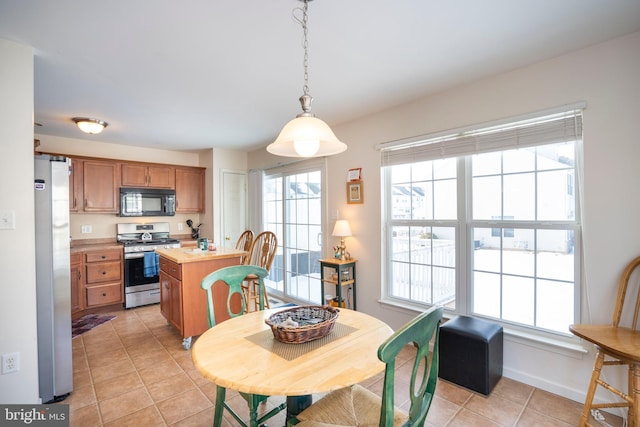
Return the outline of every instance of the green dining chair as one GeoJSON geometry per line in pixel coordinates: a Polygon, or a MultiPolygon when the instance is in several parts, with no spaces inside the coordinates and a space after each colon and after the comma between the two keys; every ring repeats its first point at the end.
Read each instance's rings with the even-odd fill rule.
{"type": "MultiPolygon", "coordinates": [[[[246,299],[241,284],[248,275],[254,275],[258,277],[259,296],[259,309],[264,310],[264,279],[268,274],[266,269],[252,265],[238,265],[221,268],[207,275],[201,282],[201,288],[207,292],[208,323],[211,328],[225,320],[244,314],[246,310],[246,299]]],[[[226,388],[216,385],[216,398],[213,427],[218,427],[222,425],[222,416],[225,409],[235,418],[238,423],[244,427],[257,427],[287,407],[285,402],[259,417],[258,412],[259,405],[267,400],[268,396],[244,393],[240,393],[247,402],[249,407],[249,414],[250,418],[248,424],[225,402],[226,388]]]]}
{"type": "Polygon", "coordinates": [[[439,329],[443,311],[442,307],[433,307],[398,330],[378,348],[378,358],[386,364],[382,397],[357,384],[330,393],[297,415],[288,424],[298,427],[343,426],[372,426],[377,424],[381,427],[402,426],[420,427],[424,425],[435,391],[438,375],[439,353],[439,329]],[[394,389],[394,384],[397,356],[409,344],[413,344],[415,351],[408,394],[394,389]],[[401,396],[408,396],[410,400],[410,407],[408,415],[393,405],[404,403],[396,401],[401,396]]]}

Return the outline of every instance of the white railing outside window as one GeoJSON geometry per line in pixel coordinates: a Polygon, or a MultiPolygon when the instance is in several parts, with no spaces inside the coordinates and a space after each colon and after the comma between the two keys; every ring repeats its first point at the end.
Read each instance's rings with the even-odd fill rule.
{"type": "Polygon", "coordinates": [[[569,335],[568,325],[579,320],[580,280],[579,259],[581,227],[576,176],[580,176],[577,151],[581,142],[582,117],[580,109],[436,137],[391,143],[381,147],[383,170],[384,263],[383,299],[421,306],[441,305],[456,313],[491,318],[501,322],[546,333],[569,335]]]}

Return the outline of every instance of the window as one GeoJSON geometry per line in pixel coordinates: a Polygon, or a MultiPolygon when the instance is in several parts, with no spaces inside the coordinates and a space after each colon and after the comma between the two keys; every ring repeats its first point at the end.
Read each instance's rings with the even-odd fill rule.
{"type": "Polygon", "coordinates": [[[418,139],[381,146],[384,184],[383,212],[386,238],[383,295],[387,300],[421,306],[440,305],[461,314],[482,316],[525,328],[568,335],[568,325],[578,320],[579,282],[579,255],[574,241],[580,237],[579,207],[576,193],[576,162],[581,136],[581,110],[542,117],[435,138],[418,139]]]}

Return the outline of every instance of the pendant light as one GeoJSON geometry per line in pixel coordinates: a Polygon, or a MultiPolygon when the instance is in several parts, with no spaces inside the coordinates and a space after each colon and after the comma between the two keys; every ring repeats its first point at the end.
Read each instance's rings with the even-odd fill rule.
{"type": "Polygon", "coordinates": [[[304,4],[301,24],[303,29],[304,39],[303,45],[304,49],[304,79],[303,94],[299,99],[303,112],[298,115],[284,126],[276,140],[267,147],[267,151],[275,155],[290,157],[316,157],[334,155],[347,150],[347,145],[339,141],[329,126],[323,121],[317,118],[310,111],[313,98],[309,95],[308,80],[308,43],[307,36],[308,4],[309,0],[302,0],[304,4]]]}

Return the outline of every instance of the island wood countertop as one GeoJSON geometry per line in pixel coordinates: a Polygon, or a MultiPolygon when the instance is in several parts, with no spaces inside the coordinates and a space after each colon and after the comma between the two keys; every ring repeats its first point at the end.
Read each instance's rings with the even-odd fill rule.
{"type": "Polygon", "coordinates": [[[216,259],[235,258],[248,254],[248,252],[235,249],[223,248],[219,248],[215,251],[203,251],[199,249],[189,248],[170,248],[166,249],[156,249],[157,254],[179,264],[216,260],[216,259]]]}

